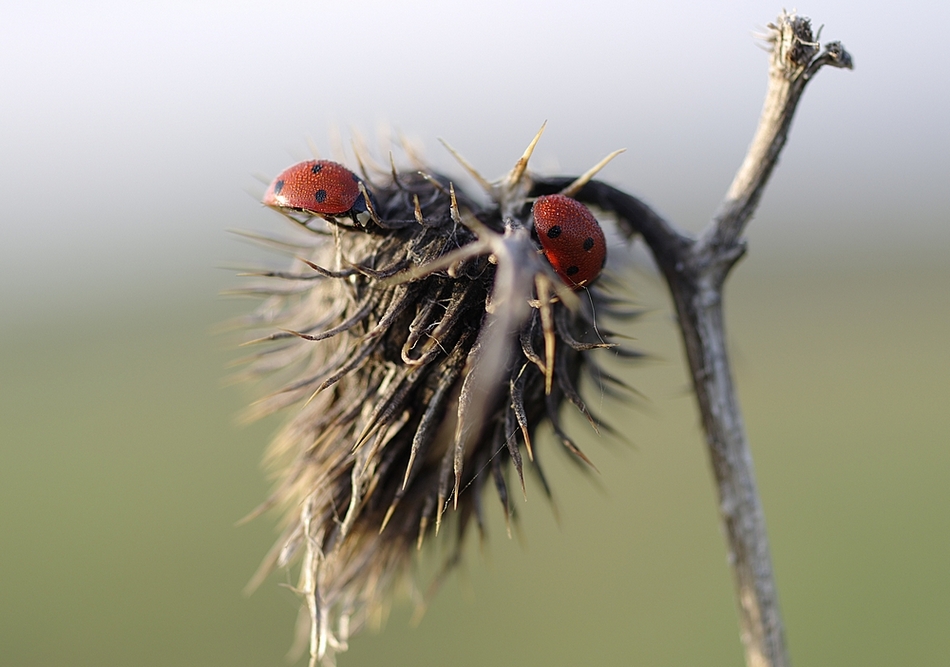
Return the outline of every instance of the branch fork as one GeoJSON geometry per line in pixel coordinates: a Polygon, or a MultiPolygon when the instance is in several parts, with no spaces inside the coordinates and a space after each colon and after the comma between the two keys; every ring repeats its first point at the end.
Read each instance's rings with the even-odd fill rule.
{"type": "Polygon", "coordinates": [[[770,28],[771,57],[768,89],[761,117],[750,148],[721,205],[706,229],[696,239],[678,230],[651,211],[641,214],[625,232],[642,234],[671,290],[700,411],[719,499],[720,512],[728,543],[728,560],[733,570],[740,615],[740,630],[748,667],[785,667],[790,664],[771,561],[762,505],[757,489],[751,455],[727,353],[722,306],[722,291],[726,277],[745,252],[744,230],[756,208],[787,139],[788,131],[805,86],[823,66],[853,69],[852,57],[839,42],[830,42],[822,49],[813,35],[809,19],[784,12],[770,28]]]}

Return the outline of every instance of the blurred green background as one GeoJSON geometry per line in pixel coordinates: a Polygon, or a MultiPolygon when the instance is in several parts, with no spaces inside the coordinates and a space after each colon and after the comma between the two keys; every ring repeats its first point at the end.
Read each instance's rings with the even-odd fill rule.
{"type": "MultiPolygon", "coordinates": [[[[222,365],[235,355],[208,328],[235,311],[234,305],[183,293],[159,307],[119,314],[113,309],[7,329],[3,332],[0,472],[3,548],[0,552],[0,644],[4,665],[278,665],[291,640],[296,601],[276,574],[248,600],[239,593],[273,538],[270,517],[236,529],[232,524],[261,499],[266,489],[256,465],[273,422],[237,429],[232,418],[250,394],[242,388],[221,388],[222,365]]],[[[948,507],[950,397],[950,274],[942,255],[922,253],[899,258],[869,258],[841,269],[834,262],[768,263],[752,258],[735,273],[727,305],[737,372],[767,514],[792,653],[798,665],[942,665],[950,651],[950,513],[948,507]]],[[[530,486],[522,517],[523,541],[507,539],[499,511],[493,507],[489,542],[482,551],[473,539],[463,569],[445,585],[418,627],[409,627],[409,604],[398,604],[383,633],[357,635],[341,665],[485,664],[741,664],[734,608],[711,482],[674,330],[655,279],[633,275],[639,302],[657,308],[631,330],[656,359],[625,370],[624,376],[651,399],[638,410],[607,404],[609,417],[630,435],[632,443],[600,442],[581,419],[569,422],[602,473],[592,485],[575,471],[549,439],[541,446],[557,497],[559,525],[536,483],[530,486]]]]}
{"type": "MultiPolygon", "coordinates": [[[[464,8],[431,2],[121,4],[100,0],[88,6],[49,2],[5,8],[0,28],[0,604],[0,665],[280,665],[292,639],[298,601],[275,574],[249,599],[240,593],[275,536],[273,516],[234,527],[268,492],[258,461],[278,420],[238,428],[234,416],[255,394],[253,387],[225,385],[235,339],[210,331],[253,305],[217,296],[240,280],[211,267],[265,258],[226,237],[225,228],[280,231],[275,218],[255,203],[264,188],[250,174],[271,174],[306,155],[308,134],[321,146],[333,121],[366,129],[384,117],[425,140],[435,165],[458,174],[434,140],[443,135],[490,176],[506,170],[545,117],[550,121],[534,165],[542,172],[578,173],[619,145],[631,150],[605,170],[604,179],[641,195],[682,226],[698,230],[714,209],[748,145],[762,101],[767,61],[749,34],[775,17],[779,4],[748,1],[718,9],[682,0],[647,9],[597,0],[580,13],[572,3],[475,3],[464,8]]],[[[950,194],[950,99],[942,73],[950,69],[942,28],[950,18],[946,4],[922,2],[895,15],[884,3],[818,2],[803,8],[855,54],[855,72],[823,71],[807,93],[782,160],[750,231],[750,252],[730,279],[726,296],[730,344],[768,522],[792,658],[796,665],[947,665],[950,654],[950,194]],[[913,45],[912,67],[894,46],[913,45]]],[[[339,662],[346,665],[740,665],[743,659],[712,483],[666,294],[646,264],[617,273],[631,300],[649,312],[629,330],[651,359],[620,370],[648,399],[630,407],[604,400],[601,410],[630,437],[626,444],[595,435],[581,418],[567,422],[601,472],[589,482],[547,438],[539,444],[556,496],[558,520],[535,482],[521,508],[521,538],[507,539],[500,511],[492,511],[488,544],[471,539],[465,561],[414,627],[409,605],[398,600],[383,631],[357,635],[339,662]]]]}

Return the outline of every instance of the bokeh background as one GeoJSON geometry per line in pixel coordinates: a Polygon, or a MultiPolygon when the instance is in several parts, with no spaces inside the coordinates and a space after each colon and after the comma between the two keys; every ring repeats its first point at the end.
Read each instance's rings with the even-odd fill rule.
{"type": "MultiPolygon", "coordinates": [[[[257,204],[265,178],[309,154],[308,137],[327,155],[356,129],[375,143],[382,122],[420,140],[435,167],[460,173],[434,139],[444,137],[491,177],[506,171],[545,118],[550,121],[533,166],[544,173],[579,173],[615,147],[629,150],[603,172],[603,178],[641,196],[683,227],[700,230],[724,193],[752,135],[765,89],[767,57],[754,36],[782,9],[774,2],[628,4],[592,2],[5,2],[0,5],[0,665],[279,665],[290,643],[298,602],[275,574],[249,599],[240,593],[274,536],[272,517],[233,527],[268,491],[258,460],[276,421],[239,428],[234,417],[254,389],[224,386],[234,339],[210,334],[215,325],[253,306],[217,296],[240,280],[218,266],[267,259],[224,232],[230,228],[282,232],[280,219],[257,204]]],[[[950,191],[948,3],[814,2],[798,8],[853,52],[856,71],[823,70],[807,91],[783,158],[749,231],[750,253],[733,275],[726,295],[730,340],[769,526],[792,657],[798,665],[945,665],[950,659],[950,191]]],[[[739,665],[742,661],[732,589],[708,466],[665,293],[647,263],[639,262],[616,273],[647,313],[630,331],[652,359],[621,371],[647,398],[635,407],[601,406],[630,438],[623,443],[592,434],[579,419],[569,422],[601,472],[591,483],[548,440],[540,445],[556,492],[557,514],[531,482],[518,537],[507,539],[499,511],[492,513],[488,544],[471,540],[464,566],[445,585],[417,626],[407,603],[397,603],[382,632],[357,635],[340,665],[739,665]]]]}

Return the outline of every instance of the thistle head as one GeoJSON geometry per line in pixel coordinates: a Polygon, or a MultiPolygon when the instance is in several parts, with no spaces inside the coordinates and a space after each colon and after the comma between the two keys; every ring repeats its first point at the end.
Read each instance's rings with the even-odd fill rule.
{"type": "Polygon", "coordinates": [[[300,563],[298,590],[310,618],[311,662],[328,661],[386,600],[390,590],[405,573],[413,552],[431,535],[438,534],[448,512],[457,514],[458,545],[472,519],[483,532],[485,486],[495,488],[506,520],[513,514],[512,493],[524,493],[524,467],[537,464],[533,439],[538,426],[547,420],[570,455],[591,463],[560,425],[560,407],[568,402],[598,426],[580,394],[579,381],[586,372],[599,384],[614,379],[597,366],[593,351],[616,346],[597,320],[610,312],[612,303],[596,283],[607,250],[598,223],[588,209],[571,198],[592,178],[592,171],[536,205],[539,189],[526,168],[539,133],[508,175],[492,183],[459,158],[489,196],[482,205],[439,174],[426,170],[398,171],[371,178],[359,156],[362,179],[337,163],[314,161],[289,168],[270,187],[264,202],[284,214],[304,236],[297,245],[282,244],[294,257],[288,270],[262,273],[268,295],[250,323],[265,334],[254,341],[259,351],[249,359],[249,375],[275,375],[280,387],[252,406],[252,417],[289,408],[288,420],[273,442],[268,456],[278,474],[277,488],[262,509],[278,505],[285,511],[286,527],[255,580],[273,568],[300,563]],[[594,249],[582,282],[570,281],[571,269],[594,249]],[[333,211],[319,198],[320,189],[333,194],[333,211]]]}

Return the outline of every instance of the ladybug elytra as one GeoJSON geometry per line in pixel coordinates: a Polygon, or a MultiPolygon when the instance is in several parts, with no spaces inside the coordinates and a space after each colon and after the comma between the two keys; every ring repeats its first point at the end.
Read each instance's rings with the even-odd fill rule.
{"type": "Polygon", "coordinates": [[[363,223],[368,211],[365,198],[360,189],[360,179],[351,171],[339,163],[326,160],[310,160],[293,165],[282,171],[269,186],[261,203],[271,207],[296,210],[328,217],[349,217],[363,223]]]}
{"type": "Polygon", "coordinates": [[[545,256],[558,276],[570,287],[577,289],[586,285],[598,277],[606,260],[606,241],[603,231],[595,217],[585,205],[565,195],[556,194],[538,197],[532,208],[534,225],[545,256]]]}

